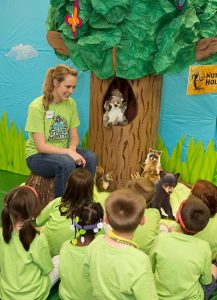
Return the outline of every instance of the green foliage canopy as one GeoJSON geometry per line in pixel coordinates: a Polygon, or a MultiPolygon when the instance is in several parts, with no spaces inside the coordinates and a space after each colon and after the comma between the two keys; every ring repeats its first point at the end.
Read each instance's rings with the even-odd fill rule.
{"type": "MultiPolygon", "coordinates": [[[[64,16],[72,14],[72,9],[74,1],[66,0],[50,0],[50,6],[47,19],[47,30],[60,32],[66,45],[70,52],[70,58],[77,67],[83,71],[90,70],[94,72],[96,76],[105,79],[115,75],[127,79],[137,79],[149,74],[159,74],[171,72],[178,72],[185,68],[196,61],[195,54],[196,42],[202,38],[206,38],[216,36],[217,18],[217,0],[187,0],[183,10],[177,10],[174,0],[79,0],[79,16],[83,22],[83,26],[77,29],[77,36],[73,37],[70,26],[65,23],[64,16]],[[116,49],[116,70],[114,71],[112,60],[112,50],[114,46],[116,49]]],[[[55,53],[63,59],[69,58],[55,53]]],[[[216,57],[211,58],[214,61],[216,57]]]]}

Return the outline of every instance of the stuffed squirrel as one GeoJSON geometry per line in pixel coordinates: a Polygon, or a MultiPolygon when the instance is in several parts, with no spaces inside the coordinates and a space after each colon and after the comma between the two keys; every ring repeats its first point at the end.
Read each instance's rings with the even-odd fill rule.
{"type": "Polygon", "coordinates": [[[105,127],[109,128],[113,125],[126,125],[128,124],[128,120],[126,118],[124,114],[127,108],[127,104],[124,100],[122,93],[117,89],[114,89],[111,94],[111,95],[110,99],[105,102],[104,106],[105,112],[103,116],[103,122],[105,127]]]}
{"type": "Polygon", "coordinates": [[[105,172],[103,168],[99,166],[96,167],[95,182],[96,186],[98,190],[98,191],[103,192],[111,192],[115,190],[115,185],[113,180],[112,171],[105,172]]]}

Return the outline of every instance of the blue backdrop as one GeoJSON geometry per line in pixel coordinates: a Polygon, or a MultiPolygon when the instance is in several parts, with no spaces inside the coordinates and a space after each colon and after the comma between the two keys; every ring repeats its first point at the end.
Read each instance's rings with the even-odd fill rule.
{"type": "MultiPolygon", "coordinates": [[[[3,112],[7,112],[7,115],[9,123],[13,120],[18,128],[24,129],[28,105],[34,98],[41,94],[42,90],[42,85],[47,68],[63,62],[55,56],[54,52],[47,42],[46,37],[46,18],[49,4],[49,0],[39,0],[35,1],[23,0],[0,0],[0,26],[1,30],[0,49],[0,118],[3,112]]],[[[205,147],[211,138],[216,141],[216,133],[217,99],[216,94],[205,95],[201,96],[186,96],[188,70],[176,75],[168,75],[164,76],[160,122],[159,131],[170,153],[181,137],[186,134],[188,138],[193,137],[197,140],[202,140],[205,147]]],[[[79,76],[78,85],[73,96],[77,103],[81,124],[79,131],[81,140],[88,127],[89,117],[89,102],[90,72],[79,72],[79,76]]],[[[65,63],[72,64],[68,59],[65,63]]]]}

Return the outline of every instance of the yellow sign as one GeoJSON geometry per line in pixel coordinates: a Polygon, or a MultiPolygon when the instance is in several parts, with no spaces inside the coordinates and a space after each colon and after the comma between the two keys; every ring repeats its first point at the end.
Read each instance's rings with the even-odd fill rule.
{"type": "Polygon", "coordinates": [[[212,93],[217,93],[217,65],[209,65],[199,66],[195,65],[189,67],[189,75],[188,80],[187,95],[194,95],[212,93]]]}

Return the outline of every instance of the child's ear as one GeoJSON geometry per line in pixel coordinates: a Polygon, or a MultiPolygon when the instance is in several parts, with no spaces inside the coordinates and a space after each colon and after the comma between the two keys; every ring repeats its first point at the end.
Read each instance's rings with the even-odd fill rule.
{"type": "Polygon", "coordinates": [[[109,224],[108,217],[107,219],[107,214],[105,212],[103,219],[103,221],[107,224],[109,224]]]}
{"type": "Polygon", "coordinates": [[[144,225],[146,223],[146,219],[144,215],[143,215],[140,222],[140,225],[144,225]]]}

